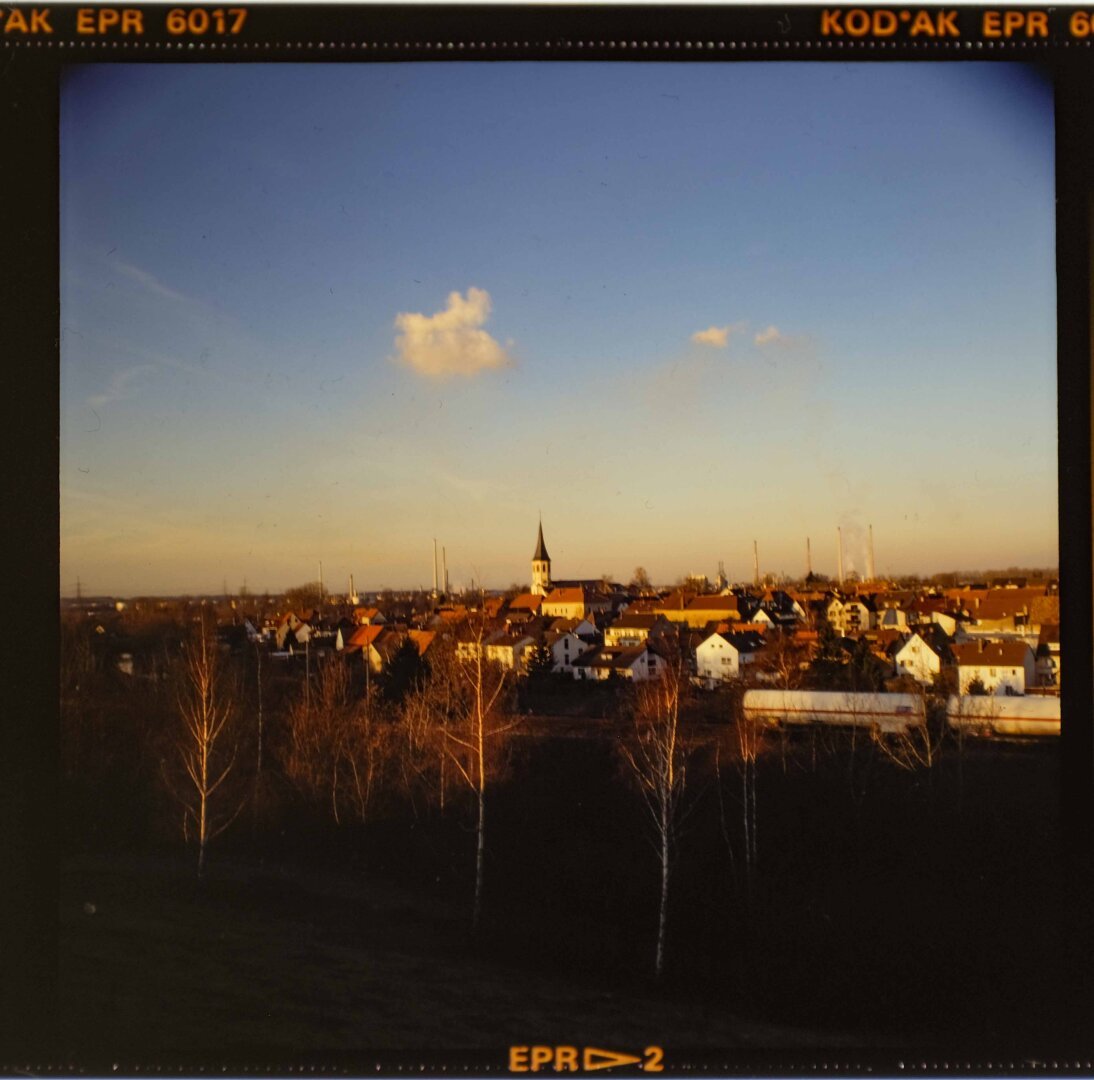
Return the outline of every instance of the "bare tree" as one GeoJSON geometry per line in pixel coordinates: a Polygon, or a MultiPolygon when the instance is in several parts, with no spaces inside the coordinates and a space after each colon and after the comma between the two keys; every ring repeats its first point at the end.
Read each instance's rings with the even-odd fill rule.
{"type": "Polygon", "coordinates": [[[340,657],[328,659],[319,667],[313,692],[309,681],[289,710],[289,742],[285,759],[285,772],[302,793],[317,803],[328,803],[336,825],[341,823],[347,811],[362,822],[367,821],[372,804],[386,777],[389,742],[387,727],[379,716],[378,695],[370,689],[362,699],[355,696],[348,667],[340,657]]]}
{"type": "Polygon", "coordinates": [[[503,736],[515,726],[516,721],[505,708],[506,700],[503,694],[508,686],[507,671],[485,658],[485,618],[480,616],[474,623],[471,656],[458,666],[465,693],[459,696],[453,722],[443,728],[448,758],[475,796],[477,802],[475,887],[472,920],[473,929],[478,929],[481,917],[484,876],[485,832],[487,791],[500,754],[504,750],[503,736]]]}
{"type": "Polygon", "coordinates": [[[757,781],[757,763],[762,747],[762,721],[744,709],[741,699],[737,698],[738,707],[735,728],[737,758],[741,781],[741,795],[744,866],[746,890],[750,895],[757,860],[758,842],[757,781]]]}
{"type": "Polygon", "coordinates": [[[922,723],[913,723],[901,731],[885,732],[875,726],[872,730],[873,738],[883,758],[907,772],[927,771],[928,784],[930,784],[930,771],[936,762],[945,729],[945,706],[930,698],[922,686],[917,685],[914,690],[905,690],[919,697],[922,723]]]}
{"type": "Polygon", "coordinates": [[[167,782],[184,809],[183,828],[185,837],[193,829],[198,849],[197,872],[199,878],[204,875],[207,845],[227,829],[239,814],[246,801],[225,787],[233,773],[239,746],[234,699],[219,661],[214,635],[203,617],[197,637],[184,647],[180,685],[177,694],[179,729],[175,742],[175,749],[185,777],[179,785],[167,782]]]}
{"type": "Polygon", "coordinates": [[[463,678],[450,639],[439,639],[431,646],[426,674],[402,700],[399,710],[398,760],[403,787],[416,814],[419,793],[424,792],[427,805],[435,799],[442,814],[446,804],[450,748],[445,731],[457,718],[463,678]]]}
{"type": "Polygon", "coordinates": [[[635,697],[632,738],[619,744],[622,759],[644,802],[653,828],[654,846],[660,862],[660,897],[654,968],[658,979],[663,973],[670,880],[686,778],[686,754],[680,731],[680,696],[687,683],[687,675],[680,661],[667,666],[661,677],[637,685],[635,697]]]}

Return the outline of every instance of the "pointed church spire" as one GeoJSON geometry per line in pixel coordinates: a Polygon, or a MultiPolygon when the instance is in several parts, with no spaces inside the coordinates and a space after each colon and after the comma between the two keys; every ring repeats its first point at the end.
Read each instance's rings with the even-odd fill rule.
{"type": "Polygon", "coordinates": [[[533,558],[534,561],[551,561],[545,547],[542,528],[542,522],[540,519],[538,534],[537,546],[533,558]]]}
{"type": "Polygon", "coordinates": [[[546,596],[550,588],[550,559],[544,543],[542,527],[542,519],[540,515],[537,545],[532,558],[531,568],[532,572],[531,591],[533,595],[546,596]]]}

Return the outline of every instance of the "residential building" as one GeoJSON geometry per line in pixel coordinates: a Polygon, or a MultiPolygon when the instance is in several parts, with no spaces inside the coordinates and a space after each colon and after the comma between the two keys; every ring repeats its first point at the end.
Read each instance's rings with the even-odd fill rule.
{"type": "Polygon", "coordinates": [[[606,680],[613,677],[636,681],[642,681],[659,677],[665,668],[665,661],[646,646],[605,647],[589,649],[572,664],[574,678],[578,680],[606,680]]]}
{"type": "Polygon", "coordinates": [[[894,654],[894,661],[897,674],[909,676],[924,685],[930,685],[942,669],[942,656],[936,648],[917,632],[912,634],[894,654]]]}
{"type": "Polygon", "coordinates": [[[1029,645],[1020,641],[996,641],[978,640],[954,646],[952,650],[958,667],[958,693],[967,694],[970,683],[979,680],[989,694],[1024,694],[1027,688],[1035,685],[1035,656],[1029,645]]]}
{"type": "Polygon", "coordinates": [[[763,638],[756,633],[738,634],[715,632],[704,639],[695,649],[696,674],[705,688],[712,689],[719,683],[742,677],[742,667],[753,662],[762,647],[763,638]]]}
{"type": "Polygon", "coordinates": [[[673,624],[662,615],[654,614],[639,614],[633,615],[628,613],[621,616],[604,631],[604,645],[611,646],[644,644],[651,638],[657,638],[673,632],[673,624]]]}

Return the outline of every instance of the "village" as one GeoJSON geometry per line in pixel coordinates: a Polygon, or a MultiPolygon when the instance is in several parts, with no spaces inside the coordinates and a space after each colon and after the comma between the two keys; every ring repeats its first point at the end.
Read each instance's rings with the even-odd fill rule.
{"type": "MultiPolygon", "coordinates": [[[[896,1014],[885,1008],[899,971],[929,972],[932,953],[921,950],[922,926],[951,953],[993,940],[1025,904],[1049,905],[1059,741],[1060,717],[1059,591],[1055,571],[1017,570],[891,580],[838,567],[834,581],[808,567],[800,580],[761,573],[755,549],[753,581],[733,584],[721,568],[658,588],[638,566],[629,580],[557,578],[540,524],[526,583],[499,590],[451,588],[443,548],[433,562],[434,588],[329,593],[320,579],[277,594],[65,598],[61,613],[61,767],[66,842],[77,855],[66,897],[66,931],[76,955],[96,955],[99,905],[127,912],[126,940],[142,941],[142,920],[174,926],[174,897],[231,888],[230,918],[265,926],[287,905],[295,926],[318,925],[331,949],[351,939],[359,909],[333,910],[344,888],[372,897],[394,889],[396,909],[373,916],[375,942],[352,956],[355,969],[393,951],[414,956],[444,989],[453,984],[420,934],[423,905],[434,905],[447,935],[470,934],[460,957],[514,965],[519,977],[583,979],[585,968],[640,997],[647,978],[684,996],[700,971],[714,999],[758,1017],[821,1027],[845,1023],[853,999],[856,1028],[873,1033],[939,1023],[939,1003],[908,988],[896,1014]],[[124,852],[160,861],[161,870],[126,869],[124,852]],[[784,942],[794,962],[771,964],[772,942],[784,942]],[[559,943],[530,957],[529,940],[559,943]],[[889,965],[864,981],[879,956],[889,965]],[[983,933],[986,909],[998,929],[983,933]]],[[[93,1045],[110,1026],[95,1009],[68,1033],[74,1044],[93,1045]]],[[[941,1014],[979,1024],[978,996],[955,991],[941,1014]]],[[[284,992],[277,932],[264,933],[270,985],[284,992]]],[[[1046,944],[1032,935],[1023,964],[1032,969],[1046,944]]],[[[979,979],[974,950],[962,978],[979,979]]],[[[333,1038],[353,1038],[352,1017],[333,1038]]],[[[252,993],[233,976],[232,996],[252,993]]],[[[326,979],[319,959],[308,978],[326,979]]],[[[428,1006],[412,1022],[431,1024],[428,1006]]]]}
{"type": "MultiPolygon", "coordinates": [[[[731,683],[895,691],[924,687],[957,694],[1057,696],[1061,686],[1058,581],[1025,577],[963,582],[950,586],[847,577],[833,582],[809,570],[799,583],[765,584],[757,570],[752,584],[729,584],[721,567],[713,582],[698,574],[673,587],[655,588],[640,567],[627,586],[606,579],[554,579],[541,523],[532,560],[528,590],[455,595],[435,561],[433,591],[400,592],[327,594],[320,583],[275,598],[225,597],[200,601],[214,607],[222,645],[258,647],[274,662],[318,663],[337,655],[369,677],[383,678],[403,656],[426,661],[437,640],[451,639],[460,660],[482,657],[519,677],[548,674],[580,682],[618,679],[639,682],[660,677],[668,665],[681,657],[695,687],[710,691],[731,683]]],[[[124,634],[117,634],[116,665],[125,674],[142,674],[142,659],[125,648],[124,634]]],[[[88,607],[88,615],[126,611],[125,600],[88,607]]],[[[134,608],[167,607],[168,601],[137,600],[134,608]]],[[[97,629],[109,638],[108,618],[97,629]]]]}

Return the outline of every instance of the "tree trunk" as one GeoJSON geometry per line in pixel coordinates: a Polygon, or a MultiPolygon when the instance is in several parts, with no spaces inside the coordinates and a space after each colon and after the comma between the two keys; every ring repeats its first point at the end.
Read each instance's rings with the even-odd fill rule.
{"type": "Polygon", "coordinates": [[[661,886],[659,918],[655,964],[655,975],[660,980],[663,971],[669,883],[669,849],[670,825],[667,806],[663,806],[661,820],[661,886]]]}
{"type": "Polygon", "coordinates": [[[197,875],[200,880],[203,877],[205,866],[206,832],[206,798],[203,792],[200,797],[199,816],[199,822],[197,875]]]}
{"type": "Polygon", "coordinates": [[[749,782],[748,776],[749,768],[747,755],[742,762],[742,799],[744,855],[746,894],[751,891],[751,877],[752,851],[750,831],[750,815],[749,782]]]}
{"type": "Polygon", "coordinates": [[[481,914],[484,871],[485,802],[485,791],[480,783],[478,796],[477,845],[475,890],[473,912],[473,930],[477,932],[481,914]]]}

